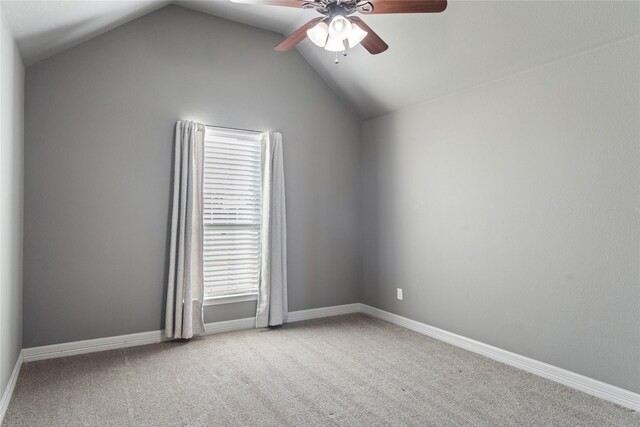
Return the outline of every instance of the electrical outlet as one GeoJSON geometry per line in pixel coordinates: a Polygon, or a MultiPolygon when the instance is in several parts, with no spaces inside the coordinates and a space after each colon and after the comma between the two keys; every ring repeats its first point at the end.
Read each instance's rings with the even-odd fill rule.
{"type": "Polygon", "coordinates": [[[403,300],[403,292],[402,288],[397,288],[397,299],[399,300],[403,300]]]}

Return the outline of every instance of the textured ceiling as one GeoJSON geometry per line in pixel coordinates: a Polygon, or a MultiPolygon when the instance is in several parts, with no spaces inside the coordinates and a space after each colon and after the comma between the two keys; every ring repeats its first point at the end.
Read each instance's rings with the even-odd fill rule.
{"type": "MultiPolygon", "coordinates": [[[[448,8],[443,14],[425,15],[384,15],[364,17],[368,24],[389,43],[390,49],[381,55],[371,56],[359,46],[337,65],[333,64],[333,54],[324,51],[305,41],[299,45],[299,50],[325,81],[365,118],[373,117],[411,105],[440,97],[564,57],[618,40],[640,35],[640,1],[451,1],[448,8]]],[[[12,27],[25,62],[30,64],[165,5],[170,1],[3,1],[2,7],[12,27]]],[[[235,21],[287,34],[316,15],[313,11],[232,3],[226,0],[211,1],[173,1],[178,4],[235,21]]]]}

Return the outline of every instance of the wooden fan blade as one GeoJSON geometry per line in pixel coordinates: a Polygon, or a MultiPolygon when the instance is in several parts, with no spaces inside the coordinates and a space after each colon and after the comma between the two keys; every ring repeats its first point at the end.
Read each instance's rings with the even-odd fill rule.
{"type": "Polygon", "coordinates": [[[382,14],[405,13],[439,13],[444,11],[447,7],[447,0],[363,0],[362,4],[368,2],[373,6],[373,10],[369,12],[362,10],[361,13],[368,14],[382,14]]]}
{"type": "Polygon", "coordinates": [[[234,3],[256,4],[261,5],[283,6],[287,7],[302,8],[305,4],[314,2],[314,0],[304,1],[306,0],[230,0],[234,3]]]}
{"type": "Polygon", "coordinates": [[[274,48],[277,51],[286,51],[290,50],[307,37],[307,31],[325,18],[319,17],[313,19],[298,29],[279,44],[274,48]]]}
{"type": "Polygon", "coordinates": [[[366,23],[359,18],[352,15],[349,19],[354,23],[355,23],[364,31],[368,33],[366,37],[362,40],[360,44],[370,53],[374,55],[381,53],[387,50],[389,47],[366,23]]]}

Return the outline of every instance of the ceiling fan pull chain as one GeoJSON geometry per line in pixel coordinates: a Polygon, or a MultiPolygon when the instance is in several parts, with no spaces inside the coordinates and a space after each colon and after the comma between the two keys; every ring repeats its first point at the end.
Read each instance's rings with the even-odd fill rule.
{"type": "Polygon", "coordinates": [[[335,54],[335,59],[334,63],[337,64],[339,64],[338,53],[337,51],[335,54]]]}

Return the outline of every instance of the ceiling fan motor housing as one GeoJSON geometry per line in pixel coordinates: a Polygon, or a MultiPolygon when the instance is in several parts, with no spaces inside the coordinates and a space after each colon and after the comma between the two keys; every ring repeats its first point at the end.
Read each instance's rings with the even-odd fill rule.
{"type": "Polygon", "coordinates": [[[355,12],[355,10],[351,10],[351,11],[344,5],[346,4],[342,4],[335,2],[333,3],[328,5],[327,8],[327,15],[330,17],[334,17],[339,15],[342,16],[346,16],[355,12]]]}
{"type": "Polygon", "coordinates": [[[347,16],[356,12],[369,13],[373,11],[373,4],[367,1],[355,0],[317,0],[319,1],[305,3],[303,7],[306,8],[312,8],[322,14],[332,17],[338,15],[347,16]]]}

